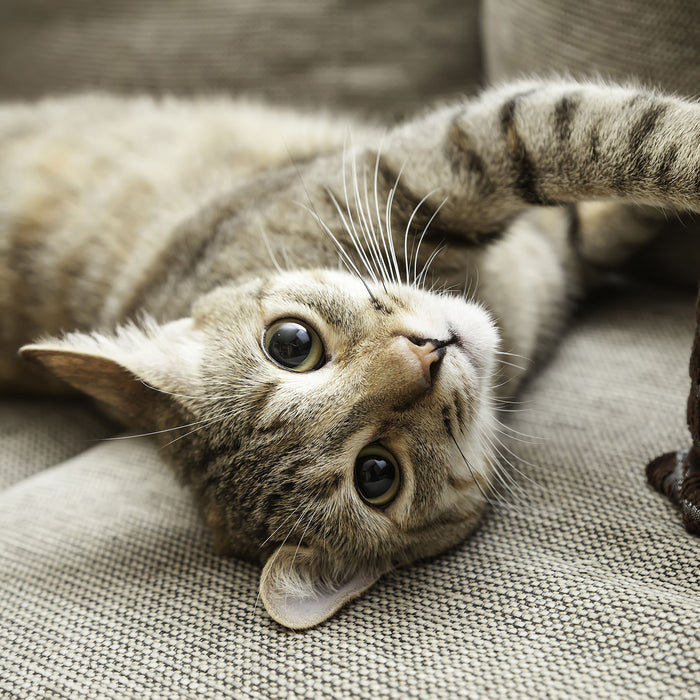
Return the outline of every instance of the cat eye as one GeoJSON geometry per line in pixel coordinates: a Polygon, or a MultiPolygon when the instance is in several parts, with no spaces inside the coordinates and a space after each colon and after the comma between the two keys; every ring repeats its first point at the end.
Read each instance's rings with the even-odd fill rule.
{"type": "Polygon", "coordinates": [[[266,331],[263,341],[263,349],[268,358],[282,368],[297,372],[305,372],[317,369],[324,364],[325,356],[323,345],[317,333],[307,324],[301,321],[293,319],[282,319],[272,324],[266,331]]]}
{"type": "Polygon", "coordinates": [[[355,461],[355,482],[357,490],[363,499],[371,505],[380,507],[388,504],[397,494],[400,483],[400,474],[398,462],[392,454],[385,448],[377,444],[372,444],[362,449],[355,461]]]}

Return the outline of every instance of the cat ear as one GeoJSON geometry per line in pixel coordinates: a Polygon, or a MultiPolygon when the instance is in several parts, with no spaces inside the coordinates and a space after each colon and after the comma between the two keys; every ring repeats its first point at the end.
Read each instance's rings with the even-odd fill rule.
{"type": "Polygon", "coordinates": [[[362,569],[337,586],[332,587],[322,581],[317,573],[317,565],[314,551],[309,548],[299,548],[293,545],[281,545],[269,558],[263,569],[260,582],[260,596],[270,616],[281,625],[293,629],[306,629],[319,624],[329,618],[342,606],[359,595],[376,582],[380,575],[362,569]]]}
{"type": "Polygon", "coordinates": [[[149,319],[138,326],[131,324],[118,328],[114,335],[71,333],[61,338],[48,339],[20,348],[20,355],[44,366],[56,376],[76,388],[111,406],[130,419],[140,422],[172,395],[196,396],[201,390],[201,383],[198,379],[198,370],[204,351],[204,332],[194,327],[192,319],[186,318],[161,325],[149,319]]]}

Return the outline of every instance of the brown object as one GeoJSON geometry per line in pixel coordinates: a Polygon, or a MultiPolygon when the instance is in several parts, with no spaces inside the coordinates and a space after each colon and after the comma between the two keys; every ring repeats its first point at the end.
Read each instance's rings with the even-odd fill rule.
{"type": "Polygon", "coordinates": [[[648,480],[653,487],[667,496],[680,508],[685,529],[694,535],[700,535],[700,291],[696,306],[696,331],[690,360],[689,371],[691,383],[687,406],[687,421],[693,443],[689,449],[683,449],[657,457],[647,465],[646,471],[648,480]]]}

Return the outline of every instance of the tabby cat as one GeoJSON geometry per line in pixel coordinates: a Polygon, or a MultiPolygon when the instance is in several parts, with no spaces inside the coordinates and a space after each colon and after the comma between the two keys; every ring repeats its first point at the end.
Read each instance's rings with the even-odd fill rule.
{"type": "Polygon", "coordinates": [[[187,100],[82,96],[0,108],[0,386],[5,391],[45,391],[55,387],[27,358],[49,369],[55,376],[112,407],[125,421],[155,434],[178,475],[194,491],[220,550],[263,564],[259,593],[272,618],[291,628],[317,625],[393,567],[441,552],[463,539],[480,519],[497,472],[497,402],[514,391],[524,372],[509,354],[538,359],[559,336],[572,300],[607,266],[615,266],[658,231],[665,209],[700,211],[700,104],[632,88],[605,85],[534,81],[495,88],[476,98],[436,108],[389,130],[321,115],[308,116],[226,99],[187,100]]]}

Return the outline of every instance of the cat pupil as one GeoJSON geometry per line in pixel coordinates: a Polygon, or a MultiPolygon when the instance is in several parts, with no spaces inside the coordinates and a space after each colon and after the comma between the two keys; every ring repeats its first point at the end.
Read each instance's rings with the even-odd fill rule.
{"type": "Polygon", "coordinates": [[[372,505],[385,505],[392,500],[398,491],[399,479],[398,465],[392,455],[381,446],[373,445],[362,450],[356,461],[355,468],[355,476],[356,486],[362,498],[372,505]]]}
{"type": "Polygon", "coordinates": [[[358,471],[358,479],[363,493],[366,497],[371,499],[383,495],[393,483],[395,471],[393,465],[386,460],[379,457],[367,457],[360,463],[358,471]]]}
{"type": "Polygon", "coordinates": [[[296,367],[307,357],[310,351],[312,342],[309,333],[305,328],[298,324],[292,323],[284,323],[277,331],[272,338],[270,348],[277,358],[284,362],[284,364],[296,367]]]}

